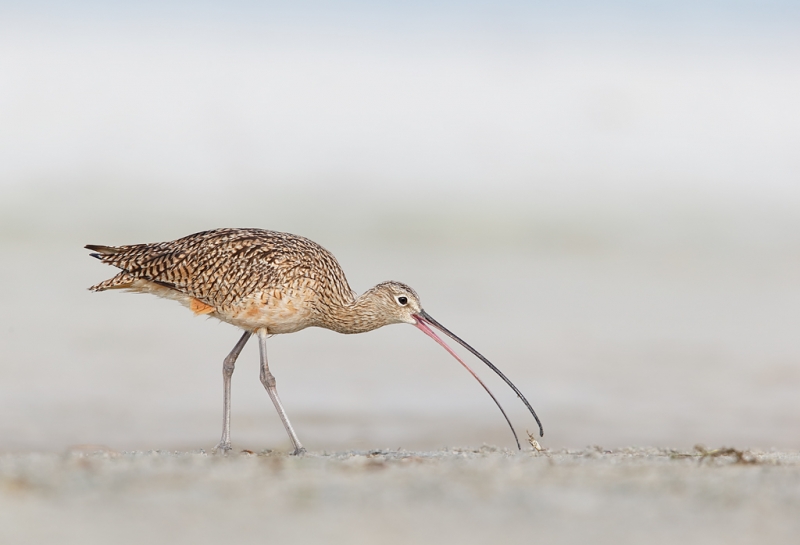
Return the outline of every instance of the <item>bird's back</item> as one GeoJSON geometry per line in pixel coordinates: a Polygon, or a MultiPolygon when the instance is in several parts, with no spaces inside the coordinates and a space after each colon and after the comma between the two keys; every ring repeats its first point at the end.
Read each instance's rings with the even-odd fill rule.
{"type": "Polygon", "coordinates": [[[338,262],[327,250],[311,240],[291,234],[258,229],[239,229],[227,228],[201,232],[168,242],[112,247],[87,245],[101,261],[122,269],[117,276],[89,288],[94,291],[121,288],[145,291],[180,300],[190,306],[195,301],[207,307],[223,320],[242,312],[244,306],[269,304],[272,297],[296,307],[302,306],[311,313],[318,306],[342,304],[353,300],[354,295],[338,262]],[[192,300],[183,301],[182,296],[192,300]]]}

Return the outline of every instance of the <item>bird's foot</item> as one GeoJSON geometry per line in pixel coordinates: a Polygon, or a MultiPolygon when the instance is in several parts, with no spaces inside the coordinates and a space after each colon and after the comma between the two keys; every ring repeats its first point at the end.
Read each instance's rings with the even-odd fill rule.
{"type": "Polygon", "coordinates": [[[212,453],[219,455],[227,455],[231,451],[232,447],[230,442],[219,441],[221,442],[212,450],[212,453]]]}
{"type": "Polygon", "coordinates": [[[294,450],[291,455],[294,456],[302,456],[306,454],[307,450],[303,447],[299,447],[294,450]]]}

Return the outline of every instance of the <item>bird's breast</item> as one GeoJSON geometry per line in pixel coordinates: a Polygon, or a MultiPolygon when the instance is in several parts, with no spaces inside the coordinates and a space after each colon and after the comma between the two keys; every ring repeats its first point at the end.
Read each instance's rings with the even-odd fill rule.
{"type": "Polygon", "coordinates": [[[247,330],[253,330],[264,328],[271,334],[291,333],[313,325],[313,312],[310,297],[306,297],[304,292],[286,291],[276,289],[257,292],[243,301],[231,308],[223,319],[232,324],[247,330]]]}

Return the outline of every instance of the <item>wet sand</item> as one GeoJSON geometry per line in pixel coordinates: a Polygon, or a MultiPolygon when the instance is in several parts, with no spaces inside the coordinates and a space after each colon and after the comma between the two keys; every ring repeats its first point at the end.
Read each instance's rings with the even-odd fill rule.
{"type": "Polygon", "coordinates": [[[795,543],[800,530],[800,452],[713,451],[627,448],[519,452],[489,447],[418,452],[399,450],[312,452],[301,458],[271,451],[214,456],[203,452],[116,452],[88,445],[58,454],[8,454],[0,456],[0,542],[17,544],[170,543],[476,543],[795,543]]]}

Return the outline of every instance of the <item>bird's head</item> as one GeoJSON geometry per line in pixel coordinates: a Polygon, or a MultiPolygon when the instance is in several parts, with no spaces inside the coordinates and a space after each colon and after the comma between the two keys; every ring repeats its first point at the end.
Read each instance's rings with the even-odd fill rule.
{"type": "Polygon", "coordinates": [[[394,281],[387,281],[377,285],[370,290],[369,296],[373,304],[388,323],[401,323],[416,324],[419,320],[414,316],[422,311],[418,295],[413,289],[405,284],[394,281]]]}

